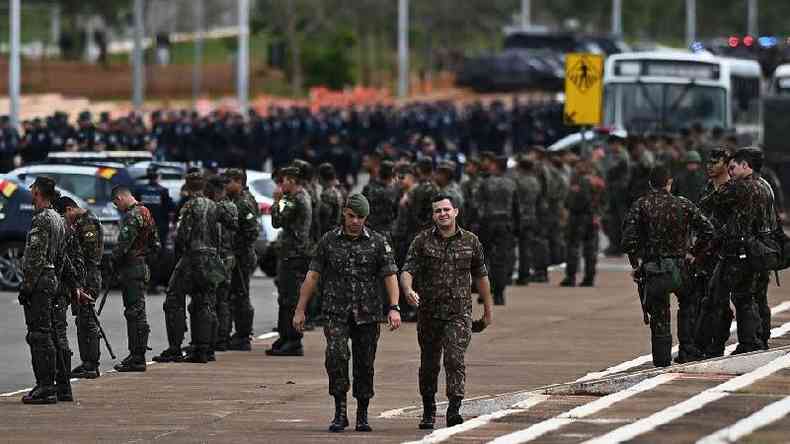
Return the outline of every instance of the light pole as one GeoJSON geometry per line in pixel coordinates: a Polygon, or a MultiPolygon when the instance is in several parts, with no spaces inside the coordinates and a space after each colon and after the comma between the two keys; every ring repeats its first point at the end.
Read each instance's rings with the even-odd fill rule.
{"type": "Polygon", "coordinates": [[[133,64],[133,106],[136,111],[141,111],[144,100],[144,86],[145,88],[143,49],[143,37],[144,31],[143,26],[144,0],[134,0],[134,8],[133,12],[134,16],[133,54],[132,60],[133,64]]]}
{"type": "Polygon", "coordinates": [[[249,105],[249,0],[238,0],[239,27],[237,65],[237,93],[239,105],[239,112],[246,118],[247,112],[249,105]]]}
{"type": "Polygon", "coordinates": [[[621,0],[612,0],[612,11],[611,24],[612,34],[619,37],[622,33],[622,4],[621,0]]]}
{"type": "Polygon", "coordinates": [[[20,0],[10,0],[10,49],[9,74],[10,121],[13,128],[18,128],[19,122],[20,100],[20,0]]]}
{"type": "Polygon", "coordinates": [[[408,38],[409,16],[409,4],[408,0],[399,0],[398,7],[398,96],[402,98],[407,96],[409,92],[409,43],[408,38]]]}
{"type": "Polygon", "coordinates": [[[696,0],[686,0],[686,41],[688,47],[696,40],[696,0]]]}

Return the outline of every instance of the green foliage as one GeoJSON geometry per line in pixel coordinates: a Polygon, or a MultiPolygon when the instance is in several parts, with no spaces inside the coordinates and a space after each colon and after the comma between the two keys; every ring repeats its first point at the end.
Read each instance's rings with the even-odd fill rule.
{"type": "Polygon", "coordinates": [[[314,38],[304,40],[303,45],[302,61],[305,72],[305,86],[326,86],[332,89],[340,89],[354,83],[354,66],[351,55],[356,42],[354,32],[347,30],[337,30],[330,35],[320,39],[314,38]]]}

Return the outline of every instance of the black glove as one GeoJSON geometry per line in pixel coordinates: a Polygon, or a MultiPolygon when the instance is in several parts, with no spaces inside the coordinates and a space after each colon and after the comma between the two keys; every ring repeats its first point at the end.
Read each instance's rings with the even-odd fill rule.
{"type": "Polygon", "coordinates": [[[479,333],[486,329],[486,325],[483,319],[479,319],[472,322],[472,333],[479,333]]]}
{"type": "Polygon", "coordinates": [[[18,301],[21,306],[25,306],[29,303],[31,294],[29,290],[22,288],[20,288],[18,296],[18,301]]]}

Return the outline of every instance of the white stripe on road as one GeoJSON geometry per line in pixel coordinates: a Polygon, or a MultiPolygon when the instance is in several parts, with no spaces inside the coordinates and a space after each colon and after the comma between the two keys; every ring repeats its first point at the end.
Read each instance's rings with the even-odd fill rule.
{"type": "Polygon", "coordinates": [[[646,391],[651,390],[660,385],[676,379],[679,375],[675,373],[665,373],[643,381],[629,388],[611,394],[570,410],[554,417],[532,425],[527,428],[496,438],[490,444],[513,444],[529,442],[564,426],[575,422],[579,419],[589,416],[607,408],[616,403],[646,391]]]}
{"type": "Polygon", "coordinates": [[[773,403],[728,427],[727,427],[697,441],[697,444],[724,444],[737,442],[741,438],[751,434],[756,430],[781,419],[790,413],[790,397],[786,397],[781,400],[773,403]]]}
{"type": "Polygon", "coordinates": [[[623,442],[649,432],[660,426],[668,423],[700,409],[713,402],[726,397],[732,392],[748,386],[759,380],[771,375],[776,372],[790,366],[790,354],[786,354],[750,372],[708,389],[686,400],[657,412],[647,417],[622,427],[616,429],[602,436],[587,441],[583,444],[606,444],[623,442]]]}
{"type": "Polygon", "coordinates": [[[271,333],[267,333],[257,336],[257,339],[262,340],[278,338],[279,336],[278,332],[269,332],[271,333]]]}
{"type": "MultiPolygon", "coordinates": [[[[652,354],[647,354],[619,364],[602,371],[596,372],[592,372],[576,380],[575,382],[583,382],[601,378],[617,373],[629,370],[636,367],[643,365],[652,361],[652,354]]],[[[790,301],[785,301],[770,309],[773,316],[774,315],[790,310],[790,301]]],[[[730,328],[730,333],[737,332],[737,322],[733,321],[730,328]]],[[[725,349],[725,354],[732,352],[738,344],[734,344],[725,349]]],[[[672,354],[677,353],[679,349],[677,345],[672,348],[672,354]]],[[[773,333],[772,329],[772,337],[777,337],[773,333]]]]}
{"type": "Polygon", "coordinates": [[[445,428],[435,431],[419,440],[405,443],[406,444],[433,444],[445,441],[455,435],[469,431],[485,425],[497,419],[513,414],[521,413],[548,399],[549,395],[532,395],[525,400],[520,402],[509,409],[502,410],[489,414],[479,416],[452,427],[445,428]]]}

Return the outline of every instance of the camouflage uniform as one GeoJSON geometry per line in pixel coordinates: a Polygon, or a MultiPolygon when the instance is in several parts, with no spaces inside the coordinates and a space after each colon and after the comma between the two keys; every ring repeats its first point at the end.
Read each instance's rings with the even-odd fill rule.
{"type": "Polygon", "coordinates": [[[277,281],[279,310],[278,319],[278,329],[280,340],[277,345],[285,346],[290,343],[295,347],[301,347],[302,333],[294,329],[291,322],[298,301],[299,289],[306,275],[314,246],[311,235],[312,231],[313,211],[311,199],[307,191],[303,188],[296,193],[284,195],[272,211],[272,223],[275,228],[282,228],[279,238],[278,265],[277,281]]]}
{"type": "Polygon", "coordinates": [[[349,387],[349,353],[348,342],[351,338],[353,358],[353,396],[359,400],[367,400],[374,396],[373,382],[375,357],[380,331],[378,322],[382,320],[380,289],[382,279],[397,272],[391,248],[384,236],[366,228],[358,238],[352,238],[345,235],[341,226],[326,234],[319,243],[309,269],[321,275],[322,309],[325,320],[324,333],[327,341],[325,365],[329,380],[329,394],[334,397],[345,397],[349,387]]]}
{"type": "Polygon", "coordinates": [[[775,227],[776,217],[771,204],[770,192],[756,175],[752,174],[744,178],[734,179],[727,183],[718,195],[716,205],[727,217],[724,221],[720,235],[723,241],[722,253],[724,257],[717,266],[718,272],[714,272],[713,299],[724,302],[729,294],[735,307],[739,342],[736,353],[748,352],[761,349],[764,345],[761,335],[761,322],[757,301],[760,296],[761,288],[765,283],[763,274],[752,271],[745,259],[745,240],[769,232],[775,227]],[[730,209],[727,214],[724,209],[730,209]]]}
{"type": "MultiPolygon", "coordinates": [[[[32,364],[37,387],[43,387],[49,390],[48,396],[54,395],[54,386],[58,364],[62,357],[61,351],[63,335],[57,332],[65,330],[65,309],[60,301],[56,301],[59,282],[58,274],[65,263],[66,235],[63,219],[51,207],[34,211],[31,228],[27,236],[22,266],[23,280],[20,292],[20,300],[23,304],[27,333],[26,340],[30,347],[32,364]]],[[[64,380],[68,383],[68,374],[64,380]]],[[[64,351],[68,351],[67,344],[64,351]]]]}
{"type": "Polygon", "coordinates": [[[369,201],[370,213],[367,222],[367,226],[379,233],[384,235],[388,240],[391,239],[398,211],[398,189],[394,186],[386,184],[377,179],[373,179],[363,188],[362,193],[369,201]]]}
{"type": "Polygon", "coordinates": [[[551,228],[557,225],[558,221],[552,218],[550,211],[549,202],[556,197],[556,185],[555,178],[550,172],[546,165],[541,164],[537,166],[537,177],[540,184],[540,192],[536,207],[536,216],[537,222],[534,234],[534,239],[532,257],[532,264],[534,273],[533,280],[548,281],[547,274],[547,270],[551,261],[549,243],[550,232],[551,228]]]}
{"type": "Polygon", "coordinates": [[[539,203],[541,188],[540,183],[536,175],[530,172],[519,171],[514,177],[516,185],[516,194],[518,201],[518,209],[519,213],[518,222],[518,277],[521,282],[526,282],[529,278],[535,239],[535,232],[537,229],[537,207],[539,203]]]}
{"type": "Polygon", "coordinates": [[[238,228],[233,245],[235,261],[231,279],[230,298],[230,307],[231,315],[236,330],[231,341],[243,344],[249,344],[254,318],[254,309],[250,301],[250,280],[257,264],[257,258],[254,248],[254,244],[260,233],[259,219],[260,215],[257,203],[246,187],[236,196],[230,196],[238,211],[238,228]]]}
{"type": "Polygon", "coordinates": [[[219,254],[225,268],[225,280],[218,285],[216,292],[216,312],[218,321],[217,330],[214,343],[217,350],[223,350],[227,348],[232,324],[229,296],[231,288],[232,275],[235,264],[235,260],[233,247],[239,224],[238,209],[228,197],[216,202],[217,212],[217,219],[220,225],[220,235],[219,254]]]}
{"type": "Polygon", "coordinates": [[[482,182],[483,175],[481,173],[471,177],[461,184],[461,193],[462,191],[464,205],[461,212],[464,214],[464,222],[468,229],[476,234],[479,234],[479,228],[478,211],[479,199],[478,195],[480,186],[482,182]]]}
{"type": "Polygon", "coordinates": [[[432,201],[433,197],[439,192],[438,188],[432,180],[429,179],[420,181],[409,193],[408,197],[406,235],[405,244],[410,245],[415,236],[421,231],[432,226],[432,210],[433,212],[432,201]]]}
{"type": "MultiPolygon", "coordinates": [[[[757,279],[756,299],[761,325],[759,336],[763,343],[763,348],[768,349],[768,341],[771,335],[771,312],[767,297],[768,286],[770,279],[770,273],[766,271],[758,273],[757,279]]],[[[765,231],[772,232],[781,228],[781,222],[778,218],[777,205],[777,200],[772,187],[762,174],[758,174],[758,182],[770,198],[770,209],[767,209],[764,215],[766,222],[765,231]]]]}
{"type": "Polygon", "coordinates": [[[510,178],[500,174],[493,174],[484,179],[479,192],[479,204],[480,240],[485,249],[485,254],[491,281],[491,288],[496,304],[503,304],[504,300],[506,287],[510,284],[515,260],[515,242],[514,233],[519,217],[515,182],[510,178]]]}
{"type": "Polygon", "coordinates": [[[217,323],[215,308],[216,286],[225,279],[225,269],[219,258],[218,250],[219,238],[217,208],[216,203],[199,193],[192,193],[190,198],[180,210],[175,241],[176,256],[178,260],[169,282],[163,307],[165,314],[169,349],[179,353],[186,329],[185,296],[189,295],[190,326],[192,330],[192,343],[196,356],[207,355],[211,350],[212,342],[217,323]]]}
{"type": "MultiPolygon", "coordinates": [[[[79,215],[72,226],[78,246],[79,257],[83,264],[85,273],[84,290],[97,300],[102,287],[101,264],[104,247],[103,230],[98,218],[87,209],[83,214],[79,215]]],[[[94,303],[72,304],[72,311],[76,318],[78,344],[82,363],[90,366],[99,367],[100,350],[98,326],[93,315],[94,303]]]]}
{"type": "Polygon", "coordinates": [[[686,269],[685,256],[688,252],[692,231],[696,237],[696,243],[690,252],[697,258],[714,235],[714,227],[695,205],[685,198],[673,196],[664,189],[652,191],[636,201],[628,213],[623,225],[623,246],[628,256],[641,258],[646,281],[645,289],[647,306],[650,313],[650,321],[653,361],[655,366],[666,366],[670,364],[672,339],[670,324],[671,320],[669,294],[674,292],[679,298],[678,324],[678,338],[681,349],[689,349],[694,346],[689,320],[693,320],[697,302],[690,293],[682,294],[680,290],[688,276],[682,276],[682,272],[686,269]]]}
{"type": "Polygon", "coordinates": [[[341,222],[343,204],[344,200],[342,192],[335,186],[324,186],[320,198],[320,205],[317,212],[319,217],[320,236],[322,236],[337,227],[341,222]]]}
{"type": "Polygon", "coordinates": [[[592,285],[595,276],[599,245],[599,228],[596,222],[600,220],[600,211],[603,199],[604,185],[603,179],[590,173],[582,175],[575,174],[571,181],[570,192],[567,199],[567,206],[569,217],[566,229],[567,250],[566,267],[566,273],[567,279],[575,284],[575,276],[578,269],[580,245],[585,263],[585,274],[583,285],[592,285]]]}
{"type": "Polygon", "coordinates": [[[621,229],[625,215],[629,209],[627,206],[629,198],[629,192],[628,185],[630,181],[630,158],[628,152],[624,150],[613,154],[610,160],[610,166],[606,171],[605,179],[609,192],[607,195],[608,199],[608,209],[604,224],[605,232],[609,239],[610,245],[608,252],[615,254],[621,254],[623,250],[621,236],[621,229]]]}
{"type": "Polygon", "coordinates": [[[562,262],[566,259],[566,248],[564,230],[568,223],[564,218],[562,214],[569,189],[569,185],[564,179],[561,170],[552,165],[548,165],[547,170],[551,177],[549,182],[551,185],[548,189],[549,193],[546,196],[547,200],[546,204],[551,225],[549,227],[556,226],[560,229],[549,229],[548,234],[548,251],[551,264],[558,264],[562,262]]]}
{"type": "Polygon", "coordinates": [[[132,357],[138,362],[144,363],[150,329],[146,316],[145,297],[150,277],[150,272],[145,258],[151,251],[159,249],[159,239],[156,225],[148,209],[140,203],[136,203],[124,211],[120,223],[120,233],[111,257],[113,268],[119,276],[127,326],[128,348],[132,357]]]}
{"type": "Polygon", "coordinates": [[[421,351],[421,363],[419,371],[420,392],[423,398],[435,396],[437,389],[440,360],[444,352],[447,398],[464,398],[465,372],[464,356],[471,339],[472,308],[471,287],[471,278],[480,278],[488,275],[482,244],[474,234],[461,228],[452,237],[444,238],[437,228],[423,230],[412,243],[409,249],[404,270],[414,276],[414,288],[421,298],[418,310],[418,340],[421,351]]]}

